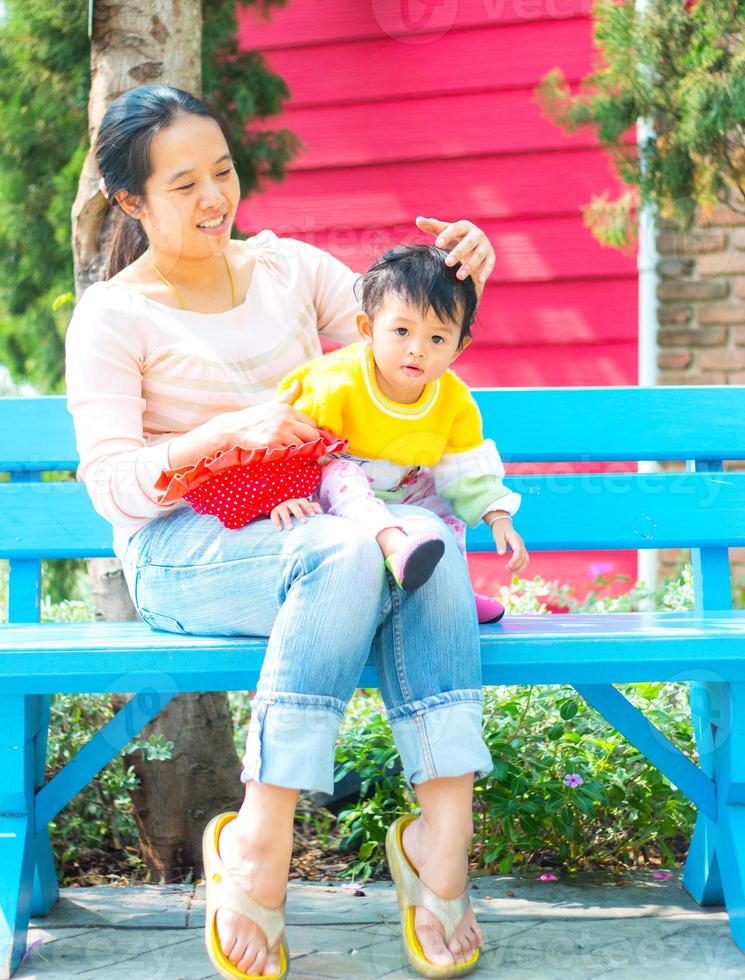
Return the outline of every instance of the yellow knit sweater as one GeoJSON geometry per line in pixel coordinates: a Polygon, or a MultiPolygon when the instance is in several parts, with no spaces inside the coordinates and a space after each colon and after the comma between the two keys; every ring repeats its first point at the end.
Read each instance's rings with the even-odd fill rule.
{"type": "Polygon", "coordinates": [[[348,440],[350,454],[370,459],[384,459],[403,465],[434,466],[444,454],[461,452],[475,448],[483,442],[481,419],[478,408],[467,386],[449,369],[437,380],[425,386],[421,396],[414,404],[403,404],[389,400],[378,388],[370,344],[359,342],[310,361],[286,375],[277,388],[277,393],[284,391],[298,378],[303,390],[292,406],[313,418],[318,426],[348,440]]]}
{"type": "MultiPolygon", "coordinates": [[[[481,417],[477,404],[465,383],[448,369],[438,380],[425,385],[419,400],[409,405],[391,401],[378,389],[371,347],[365,342],[359,342],[312,360],[286,375],[277,387],[277,394],[287,390],[296,378],[303,388],[292,406],[312,417],[318,426],[348,441],[348,454],[361,459],[387,461],[403,468],[398,479],[411,467],[431,467],[437,493],[449,502],[454,512],[471,526],[475,526],[486,512],[498,508],[514,513],[519,506],[521,496],[510,491],[501,481],[504,470],[494,443],[483,438],[481,417]]],[[[383,499],[396,500],[402,491],[390,491],[375,481],[372,490],[383,499]]]]}

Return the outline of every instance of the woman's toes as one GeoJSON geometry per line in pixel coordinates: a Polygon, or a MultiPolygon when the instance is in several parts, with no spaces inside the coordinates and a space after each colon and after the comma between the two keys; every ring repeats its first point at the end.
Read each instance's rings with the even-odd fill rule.
{"type": "Polygon", "coordinates": [[[457,938],[453,937],[447,945],[456,963],[461,962],[463,958],[462,955],[463,947],[461,943],[457,938]]]}
{"type": "Polygon", "coordinates": [[[247,948],[244,942],[237,940],[236,941],[231,951],[228,955],[229,961],[235,965],[243,959],[247,951],[247,948]]]}
{"type": "Polygon", "coordinates": [[[452,965],[455,961],[453,956],[444,941],[442,934],[429,925],[416,929],[417,934],[425,956],[430,962],[445,965],[452,965]]]}
{"type": "Polygon", "coordinates": [[[265,948],[256,949],[253,945],[249,945],[244,956],[236,965],[238,969],[247,974],[260,974],[264,962],[266,957],[266,952],[265,948]]]}

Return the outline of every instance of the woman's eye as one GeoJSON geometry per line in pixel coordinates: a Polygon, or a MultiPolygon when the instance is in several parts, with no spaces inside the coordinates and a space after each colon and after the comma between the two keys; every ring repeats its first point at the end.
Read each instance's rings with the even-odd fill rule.
{"type": "MultiPolygon", "coordinates": [[[[186,191],[191,190],[194,186],[193,181],[192,183],[175,188],[180,191],[186,191]]],[[[223,177],[228,175],[232,172],[233,168],[232,167],[221,172],[216,176],[223,177]]]]}
{"type": "Polygon", "coordinates": [[[404,336],[408,333],[407,328],[399,327],[395,329],[395,333],[399,336],[404,336]]]}

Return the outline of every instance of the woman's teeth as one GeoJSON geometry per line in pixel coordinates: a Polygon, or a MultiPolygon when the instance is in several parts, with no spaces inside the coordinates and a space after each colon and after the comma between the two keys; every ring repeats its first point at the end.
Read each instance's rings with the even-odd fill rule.
{"type": "Polygon", "coordinates": [[[203,222],[198,224],[198,227],[209,228],[213,228],[219,226],[224,221],[225,216],[224,214],[218,218],[203,222]]]}

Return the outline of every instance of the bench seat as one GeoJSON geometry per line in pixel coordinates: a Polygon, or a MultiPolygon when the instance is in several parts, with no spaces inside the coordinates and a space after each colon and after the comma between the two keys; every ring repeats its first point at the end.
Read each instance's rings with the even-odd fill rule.
{"type": "MultiPolygon", "coordinates": [[[[700,680],[703,672],[745,682],[745,611],[724,610],[719,612],[528,615],[505,619],[501,624],[480,627],[484,684],[565,684],[700,680]]],[[[130,692],[157,685],[165,691],[248,690],[255,688],[266,645],[264,638],[199,636],[158,631],[141,622],[66,624],[13,624],[3,628],[0,665],[4,694],[130,692]]],[[[379,687],[371,658],[361,678],[360,687],[379,687]]]]}

